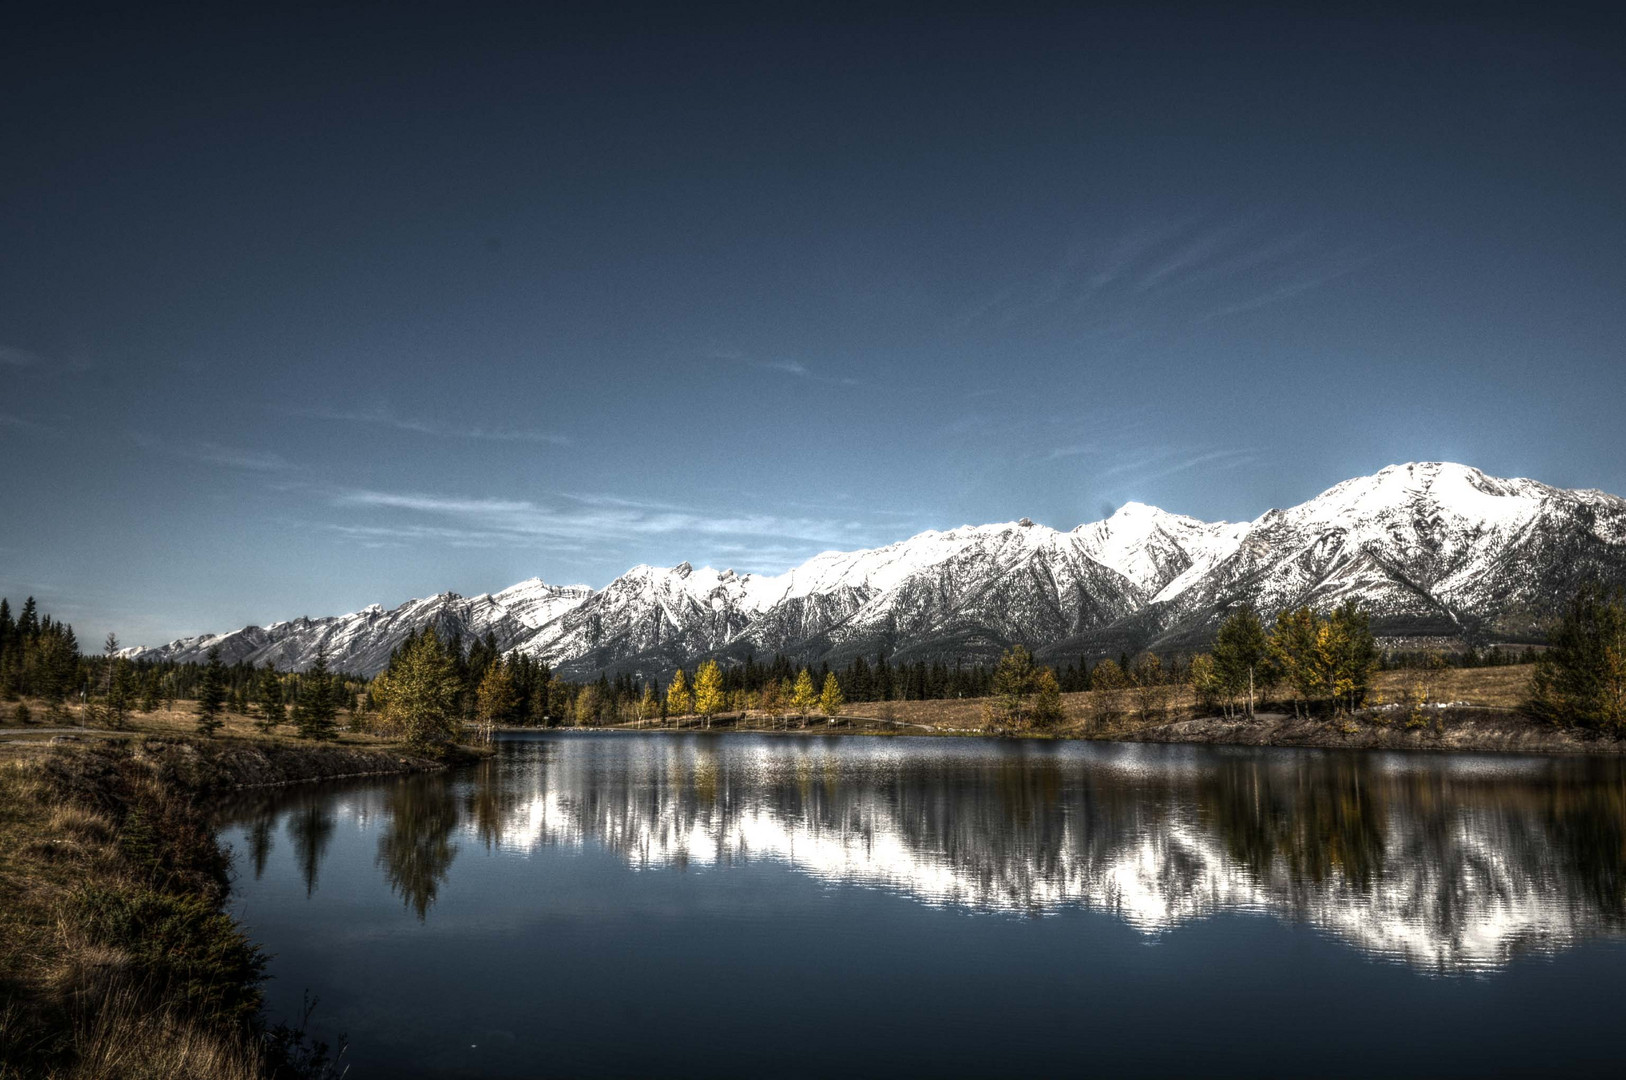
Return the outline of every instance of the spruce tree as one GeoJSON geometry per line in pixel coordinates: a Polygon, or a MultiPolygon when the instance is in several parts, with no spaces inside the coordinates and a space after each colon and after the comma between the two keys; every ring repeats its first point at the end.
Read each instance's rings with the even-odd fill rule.
{"type": "Polygon", "coordinates": [[[324,648],[319,647],[316,657],[309,669],[301,677],[293,711],[293,721],[299,738],[330,742],[337,738],[336,721],[338,707],[337,694],[327,664],[324,648]]]}
{"type": "Polygon", "coordinates": [[[256,708],[259,715],[257,726],[262,733],[268,734],[287,720],[282,681],[273,663],[267,660],[256,685],[256,708]]]}
{"type": "Polygon", "coordinates": [[[1213,675],[1217,686],[1210,686],[1231,698],[1246,695],[1248,716],[1253,717],[1257,692],[1273,681],[1273,676],[1266,671],[1269,658],[1269,641],[1260,619],[1251,606],[1243,605],[1226,619],[1217,633],[1212,653],[1213,675]]]}
{"type": "Polygon", "coordinates": [[[1617,733],[1626,732],[1626,599],[1621,593],[1590,584],[1578,592],[1548,636],[1548,648],[1537,658],[1525,708],[1534,716],[1560,726],[1574,726],[1617,733]]]}
{"type": "Polygon", "coordinates": [[[222,725],[221,715],[224,709],[227,691],[224,665],[221,660],[219,646],[214,646],[209,649],[198,692],[197,703],[197,731],[204,736],[212,738],[222,725]]]}

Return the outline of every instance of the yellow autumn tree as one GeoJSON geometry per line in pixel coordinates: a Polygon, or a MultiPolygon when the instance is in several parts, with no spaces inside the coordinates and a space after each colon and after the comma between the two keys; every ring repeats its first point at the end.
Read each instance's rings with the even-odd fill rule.
{"type": "Polygon", "coordinates": [[[704,717],[706,727],[709,728],[713,717],[726,708],[727,700],[723,685],[723,675],[720,667],[715,660],[708,660],[699,667],[695,681],[693,710],[704,717]]]}
{"type": "Polygon", "coordinates": [[[829,673],[826,677],[819,700],[819,708],[828,717],[832,719],[839,715],[844,704],[844,698],[837,679],[834,673],[829,673]]]}
{"type": "Polygon", "coordinates": [[[798,674],[790,696],[791,711],[805,718],[818,703],[818,692],[814,685],[812,675],[808,669],[803,668],[798,674]]]}
{"type": "Polygon", "coordinates": [[[692,715],[695,708],[694,694],[689,685],[686,673],[680,667],[676,672],[668,688],[666,700],[668,714],[674,717],[692,715]]]}
{"type": "Polygon", "coordinates": [[[484,742],[492,742],[495,726],[508,722],[519,702],[519,697],[510,665],[506,664],[499,658],[488,666],[476,692],[476,714],[484,742]]]}

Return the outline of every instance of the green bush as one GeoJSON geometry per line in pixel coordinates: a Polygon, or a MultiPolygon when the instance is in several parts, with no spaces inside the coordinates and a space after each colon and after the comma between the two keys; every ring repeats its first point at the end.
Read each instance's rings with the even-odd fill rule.
{"type": "Polygon", "coordinates": [[[260,986],[268,958],[237,929],[234,921],[203,896],[175,895],[144,888],[125,890],[90,885],[75,893],[69,907],[74,923],[95,944],[116,948],[129,955],[134,972],[168,997],[182,1001],[191,1013],[204,1021],[246,1025],[252,1022],[261,1004],[260,986]]]}

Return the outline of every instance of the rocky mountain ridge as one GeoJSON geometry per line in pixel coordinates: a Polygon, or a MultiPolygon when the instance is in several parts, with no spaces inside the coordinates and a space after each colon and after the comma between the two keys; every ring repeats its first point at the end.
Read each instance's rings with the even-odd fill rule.
{"type": "Polygon", "coordinates": [[[1499,479],[1459,464],[1414,462],[1343,482],[1305,503],[1242,523],[1208,523],[1129,502],[1108,518],[1063,532],[1027,520],[926,532],[883,548],[823,553],[780,575],[743,574],[682,563],[669,569],[640,564],[600,590],[531,580],[496,593],[466,599],[453,593],[326,619],[305,619],[178,641],[133,655],[191,660],[218,644],[226,658],[303,668],[322,646],[335,666],[366,675],[379,670],[405,633],[424,625],[470,637],[494,633],[500,646],[544,659],[569,676],[590,677],[605,669],[659,674],[708,656],[785,653],[806,663],[885,651],[897,659],[987,660],[1017,641],[1047,655],[1187,648],[1202,644],[1235,605],[1249,601],[1266,614],[1302,604],[1326,607],[1353,596],[1372,613],[1376,631],[1390,637],[1451,637],[1473,642],[1537,640],[1565,598],[1586,578],[1626,584],[1626,500],[1600,492],[1559,489],[1526,479],[1499,479]]]}

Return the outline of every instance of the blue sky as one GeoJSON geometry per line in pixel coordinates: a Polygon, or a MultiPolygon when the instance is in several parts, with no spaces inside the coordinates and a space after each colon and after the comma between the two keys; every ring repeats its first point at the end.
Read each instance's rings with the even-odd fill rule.
{"type": "Polygon", "coordinates": [[[530,576],[601,585],[638,561],[776,571],[828,547],[872,546],[928,528],[1027,517],[1066,529],[1135,499],[1206,518],[1248,518],[1397,461],[1446,458],[1557,484],[1626,492],[1619,433],[1626,388],[1626,56],[1603,8],[1466,5],[1347,9],[951,7],[934,16],[794,5],[745,9],[544,5],[529,8],[355,7],[336,14],[53,10],[10,25],[0,101],[9,150],[0,178],[0,596],[35,595],[93,642],[110,628],[132,643],[453,590],[481,593],[530,576]]]}

